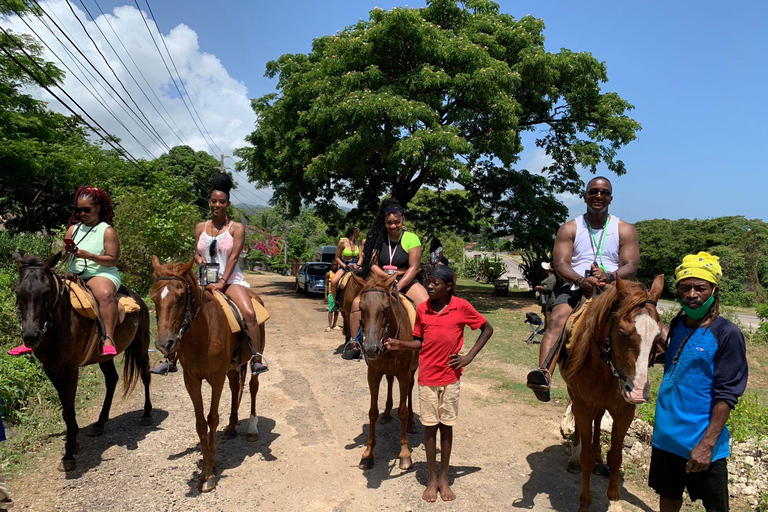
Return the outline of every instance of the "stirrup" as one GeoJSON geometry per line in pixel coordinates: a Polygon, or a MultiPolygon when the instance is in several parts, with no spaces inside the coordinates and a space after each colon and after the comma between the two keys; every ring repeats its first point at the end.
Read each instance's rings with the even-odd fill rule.
{"type": "Polygon", "coordinates": [[[527,387],[533,391],[537,399],[543,402],[547,402],[550,401],[550,396],[551,376],[546,368],[538,368],[528,373],[527,378],[527,387]]]}
{"type": "Polygon", "coordinates": [[[104,335],[101,341],[102,347],[102,355],[107,356],[116,356],[118,353],[115,345],[115,341],[112,337],[108,335],[104,335]],[[106,345],[105,346],[104,342],[107,338],[112,341],[112,346],[106,345]]]}
{"type": "Polygon", "coordinates": [[[257,375],[269,371],[268,362],[262,354],[257,352],[249,360],[251,372],[252,375],[257,375]],[[261,357],[263,362],[257,361],[256,358],[261,357]]]}

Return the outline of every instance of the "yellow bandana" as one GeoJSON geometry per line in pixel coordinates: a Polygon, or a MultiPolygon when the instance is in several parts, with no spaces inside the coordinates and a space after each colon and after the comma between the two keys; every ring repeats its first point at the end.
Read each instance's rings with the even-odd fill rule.
{"type": "Polygon", "coordinates": [[[722,277],[722,270],[719,262],[719,257],[711,255],[706,252],[700,252],[695,255],[691,254],[684,257],[682,264],[677,267],[675,271],[676,283],[687,278],[697,278],[705,280],[716,285],[722,277]]]}

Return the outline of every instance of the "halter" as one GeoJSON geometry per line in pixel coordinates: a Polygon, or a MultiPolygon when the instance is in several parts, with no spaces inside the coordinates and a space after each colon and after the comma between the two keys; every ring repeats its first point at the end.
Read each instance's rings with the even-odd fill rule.
{"type": "MultiPolygon", "coordinates": [[[[386,295],[391,307],[393,300],[398,301],[400,297],[395,297],[390,291],[380,288],[371,288],[361,293],[361,298],[365,293],[374,292],[381,293],[386,295]]],[[[397,330],[394,337],[398,339],[402,324],[402,310],[398,306],[397,311],[397,330]]],[[[383,340],[388,336],[389,318],[386,318],[382,336],[378,344],[383,347],[383,340]]],[[[361,344],[364,344],[364,328],[363,330],[363,335],[361,338],[361,344]]],[[[384,352],[387,352],[386,348],[382,348],[384,352]]],[[[365,354],[365,351],[361,349],[361,353],[365,354]]],[[[367,356],[366,361],[367,363],[367,356]]]]}
{"type": "MultiPolygon", "coordinates": [[[[47,330],[53,323],[54,316],[63,296],[64,287],[50,269],[46,267],[38,265],[31,265],[20,268],[20,274],[28,270],[41,271],[50,277],[55,284],[56,288],[56,299],[49,310],[42,327],[41,336],[43,336],[47,330]]],[[[17,295],[16,306],[17,319],[21,327],[22,320],[17,295]]]]}
{"type": "Polygon", "coordinates": [[[186,304],[184,319],[180,325],[179,331],[175,337],[180,338],[189,331],[192,323],[201,310],[202,308],[204,289],[201,293],[198,306],[193,315],[192,310],[195,300],[192,293],[191,287],[188,281],[179,277],[173,276],[160,276],[155,279],[155,282],[164,281],[175,281],[180,282],[185,286],[186,304]]]}
{"type": "MultiPolygon", "coordinates": [[[[616,377],[621,378],[618,371],[615,367],[612,361],[612,335],[614,324],[616,317],[615,315],[621,303],[617,300],[612,306],[610,311],[611,319],[604,346],[597,345],[600,352],[600,357],[608,367],[612,374],[616,377]]],[[[642,308],[648,305],[655,307],[658,305],[656,301],[649,299],[643,302],[642,308]]]]}

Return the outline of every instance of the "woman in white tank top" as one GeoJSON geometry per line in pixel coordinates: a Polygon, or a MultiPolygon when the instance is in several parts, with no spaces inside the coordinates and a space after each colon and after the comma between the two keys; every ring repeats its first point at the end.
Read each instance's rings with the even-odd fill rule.
{"type": "MultiPolygon", "coordinates": [[[[259,337],[259,329],[250,295],[247,290],[250,286],[245,280],[239,265],[239,259],[245,243],[245,228],[241,223],[230,221],[225,213],[230,205],[229,194],[232,187],[232,182],[228,175],[221,173],[212,179],[213,189],[208,202],[213,216],[210,220],[199,223],[196,228],[195,259],[198,265],[217,263],[219,267],[219,281],[205,285],[206,290],[223,292],[233,300],[241,312],[248,331],[258,352],[263,351],[263,341],[259,337]]],[[[269,370],[261,361],[256,361],[252,368],[253,373],[259,373],[269,370]]]]}

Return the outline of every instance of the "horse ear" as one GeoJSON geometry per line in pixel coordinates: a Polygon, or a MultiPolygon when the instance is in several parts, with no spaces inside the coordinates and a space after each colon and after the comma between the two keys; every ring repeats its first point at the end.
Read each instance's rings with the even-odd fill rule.
{"type": "Polygon", "coordinates": [[[18,251],[14,251],[13,255],[12,255],[15,261],[20,268],[24,263],[24,260],[18,251]]]}
{"type": "Polygon", "coordinates": [[[62,255],[62,252],[58,252],[56,253],[50,257],[46,263],[46,268],[50,269],[54,267],[59,261],[62,255]]]}
{"type": "Polygon", "coordinates": [[[189,272],[195,263],[194,258],[192,259],[186,263],[185,263],[181,269],[181,274],[185,274],[189,272]]]}
{"type": "Polygon", "coordinates": [[[154,272],[155,277],[159,277],[160,275],[160,269],[161,265],[159,259],[156,255],[152,255],[152,264],[154,272]]]}
{"type": "Polygon", "coordinates": [[[626,287],[622,279],[617,275],[616,274],[616,278],[615,282],[618,295],[622,295],[624,292],[626,287]]]}
{"type": "Polygon", "coordinates": [[[388,277],[385,282],[385,286],[389,288],[396,287],[397,283],[397,279],[398,275],[394,274],[393,275],[388,277]]]}
{"type": "Polygon", "coordinates": [[[657,302],[661,296],[663,290],[664,284],[664,275],[659,273],[653,281],[650,293],[651,299],[657,302]]]}

